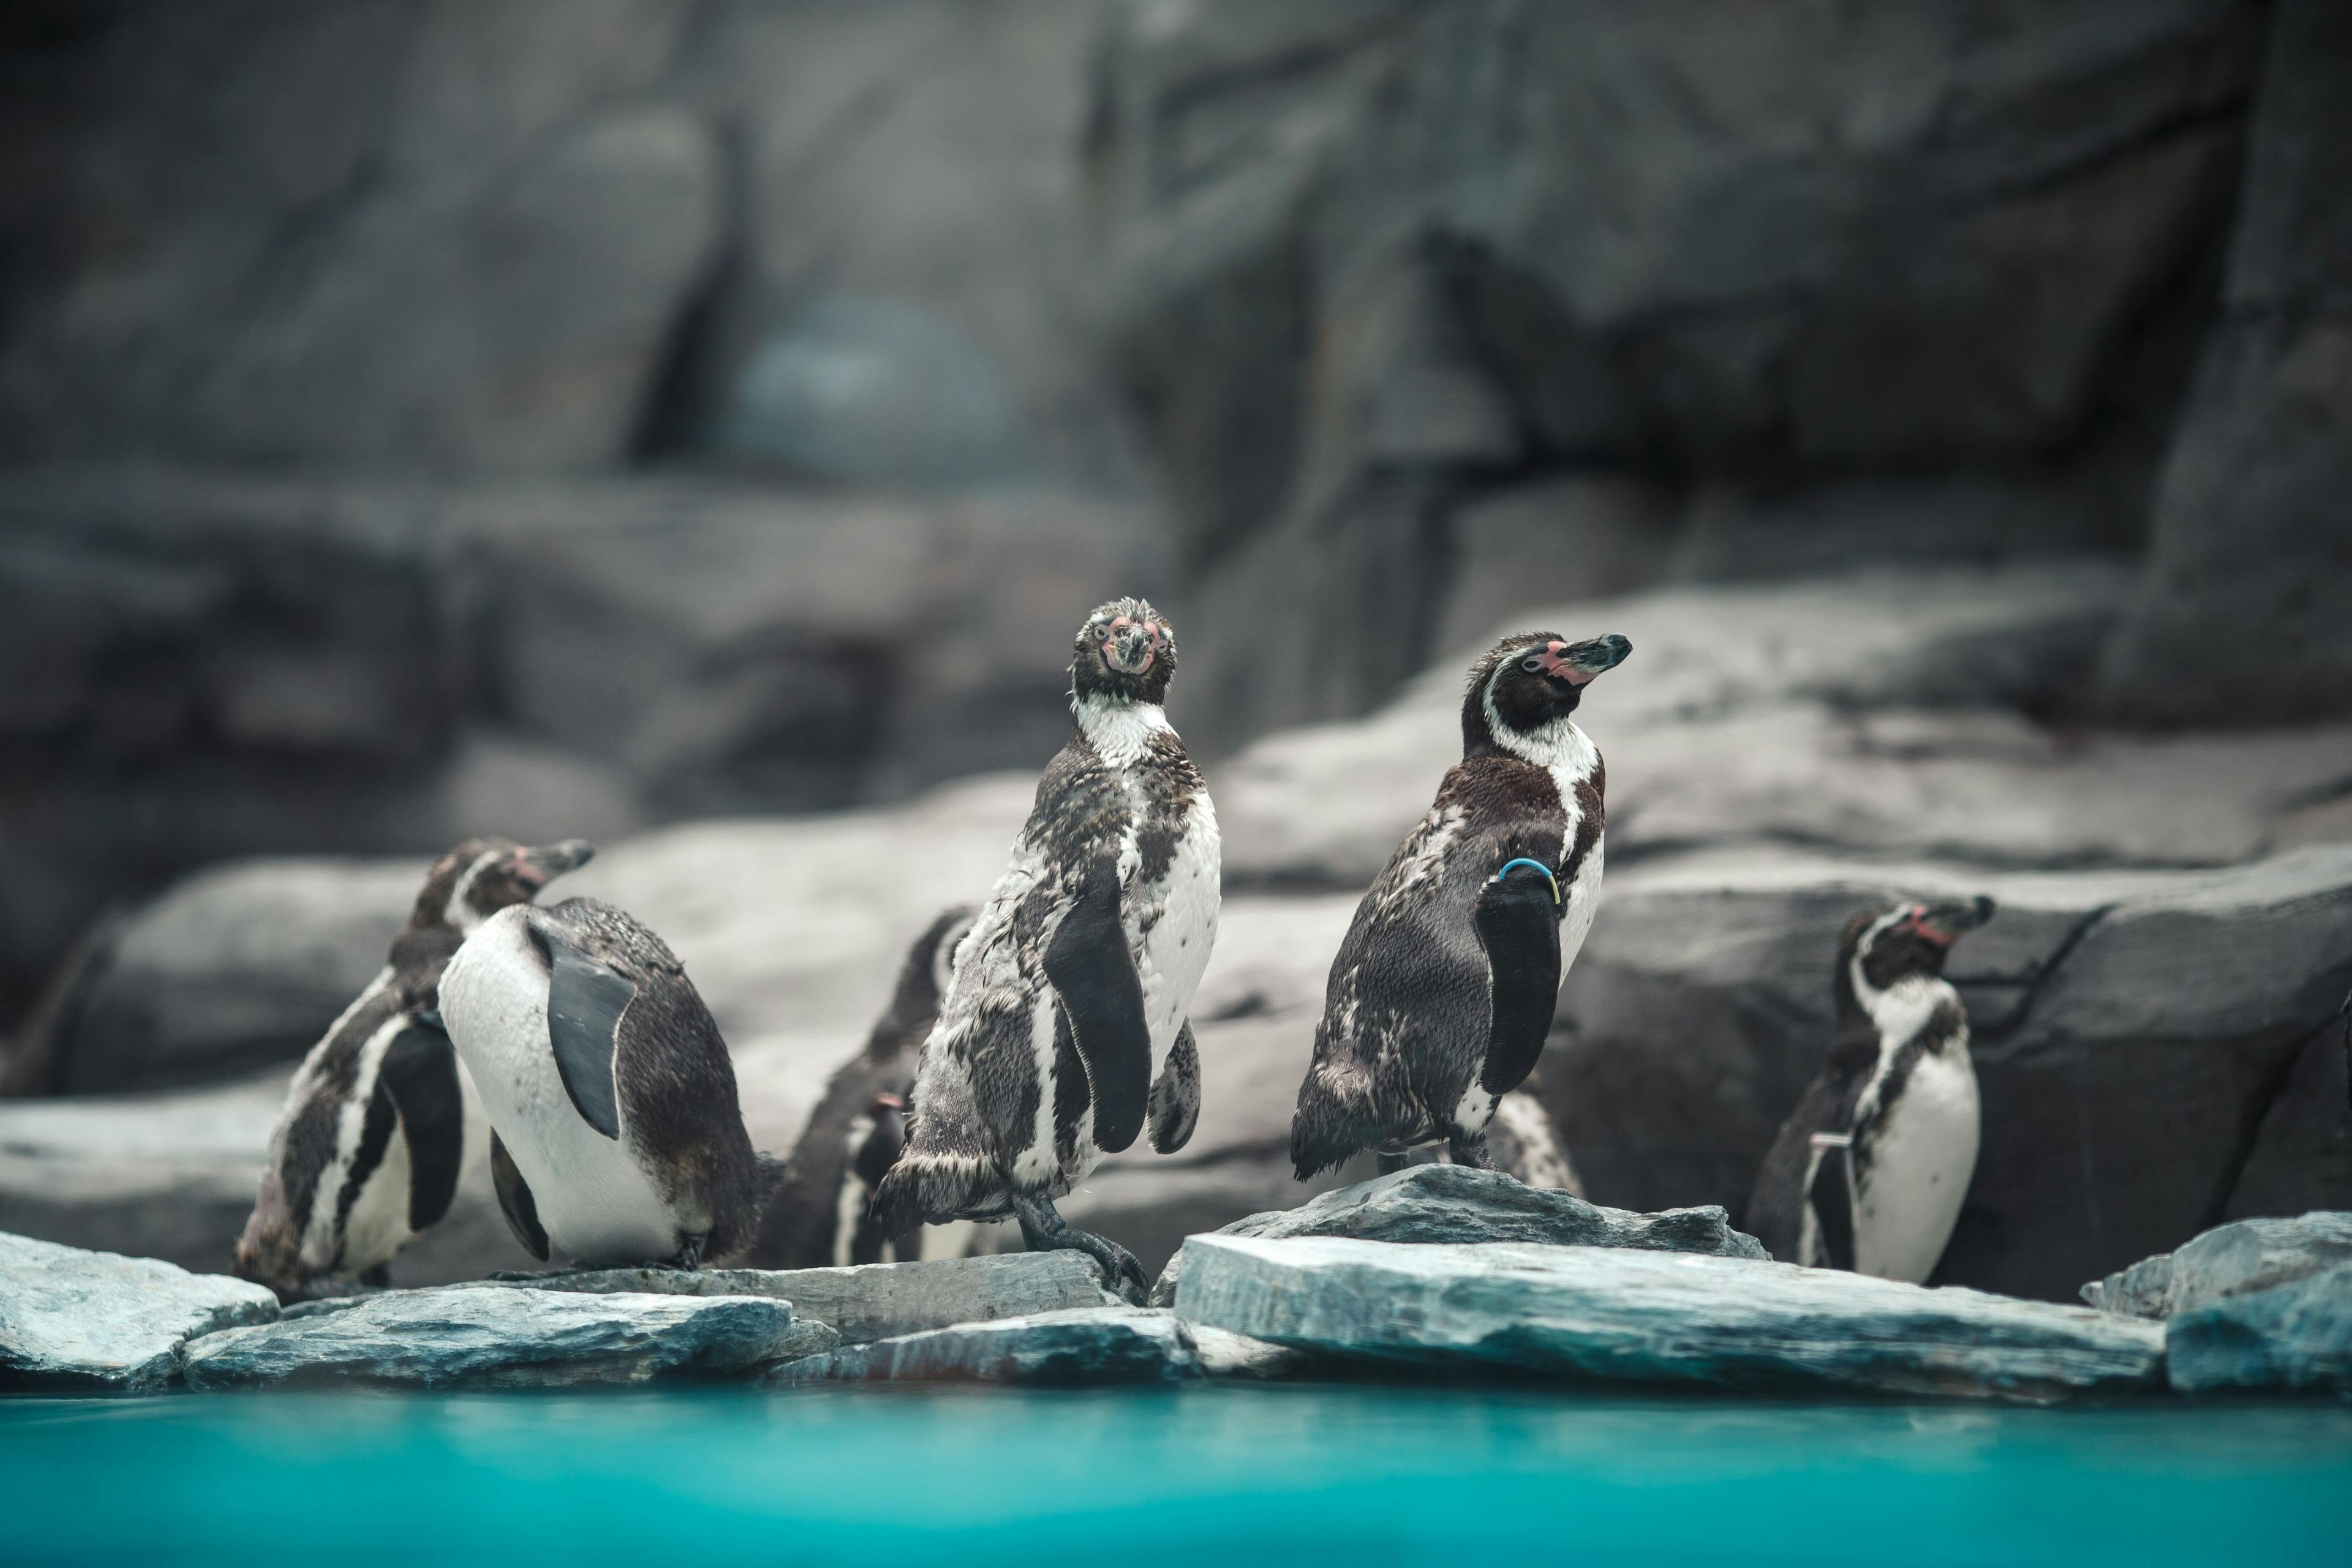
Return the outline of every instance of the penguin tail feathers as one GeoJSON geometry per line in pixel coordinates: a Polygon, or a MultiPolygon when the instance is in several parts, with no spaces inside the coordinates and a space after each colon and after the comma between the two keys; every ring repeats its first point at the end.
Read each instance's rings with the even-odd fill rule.
{"type": "Polygon", "coordinates": [[[882,1234],[894,1236],[911,1232],[923,1224],[950,1222],[981,1208],[1003,1184],[992,1163],[971,1155],[917,1152],[909,1149],[897,1161],[877,1186],[870,1204],[870,1216],[882,1234]]]}
{"type": "Polygon", "coordinates": [[[1334,1058],[1314,1062],[1301,1086],[1291,1129],[1290,1148],[1296,1179],[1303,1182],[1381,1142],[1385,1133],[1384,1120],[1378,1112],[1371,1074],[1353,1060],[1334,1058]]]}

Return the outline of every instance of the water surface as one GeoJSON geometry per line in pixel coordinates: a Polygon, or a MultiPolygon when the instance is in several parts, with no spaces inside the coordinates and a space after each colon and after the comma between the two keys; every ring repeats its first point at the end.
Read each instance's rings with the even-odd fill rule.
{"type": "Polygon", "coordinates": [[[448,1563],[641,1560],[807,1564],[1231,1564],[1785,1563],[2352,1564],[2352,1406],[2294,1405],[2029,1410],[1967,1406],[1824,1405],[1411,1389],[1222,1386],[1150,1394],[705,1390],[546,1395],[190,1394],[143,1400],[0,1399],[0,1563],[82,1560],[448,1563]]]}

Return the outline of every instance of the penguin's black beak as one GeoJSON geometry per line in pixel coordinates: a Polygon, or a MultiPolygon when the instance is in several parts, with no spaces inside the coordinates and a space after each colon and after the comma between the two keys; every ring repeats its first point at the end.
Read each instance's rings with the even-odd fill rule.
{"type": "Polygon", "coordinates": [[[1971,900],[1947,901],[1927,906],[1913,921],[1924,936],[1948,944],[1961,934],[1985,925],[1996,911],[1994,900],[1979,894],[1971,900]]]}
{"type": "Polygon", "coordinates": [[[543,887],[556,877],[586,864],[594,855],[594,847],[583,839],[571,839],[551,845],[530,847],[516,851],[514,858],[518,875],[534,889],[543,887]]]}
{"type": "Polygon", "coordinates": [[[1579,688],[1620,664],[1631,654],[1631,640],[1618,634],[1610,635],[1570,645],[1554,641],[1529,656],[1528,666],[1579,688]]]}

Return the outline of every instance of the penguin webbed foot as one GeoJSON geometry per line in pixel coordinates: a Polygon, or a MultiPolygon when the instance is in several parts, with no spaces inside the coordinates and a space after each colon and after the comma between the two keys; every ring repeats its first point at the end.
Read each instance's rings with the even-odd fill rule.
{"type": "Polygon", "coordinates": [[[709,1240],[709,1236],[705,1233],[681,1236],[677,1251],[669,1258],[662,1261],[659,1266],[691,1272],[701,1269],[709,1240]]]}
{"type": "Polygon", "coordinates": [[[1010,1205],[1021,1229],[1028,1251],[1078,1250],[1090,1256],[1103,1273],[1105,1287],[1132,1305],[1142,1305],[1150,1285],[1133,1253],[1108,1238],[1071,1226],[1059,1215],[1050,1200],[1033,1197],[1016,1192],[1009,1195],[1010,1205]]]}
{"type": "Polygon", "coordinates": [[[1410,1163],[1410,1152],[1391,1153],[1384,1151],[1375,1151],[1375,1163],[1377,1174],[1384,1176],[1404,1170],[1410,1163]]]}

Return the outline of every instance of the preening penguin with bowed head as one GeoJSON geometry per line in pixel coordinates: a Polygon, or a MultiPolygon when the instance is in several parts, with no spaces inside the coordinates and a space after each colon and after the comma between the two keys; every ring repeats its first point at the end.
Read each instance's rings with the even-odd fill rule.
{"type": "Polygon", "coordinates": [[[730,1058],[716,1023],[677,958],[656,933],[625,912],[596,900],[575,898],[551,907],[517,906],[481,923],[451,960],[441,984],[441,1015],[450,1039],[473,1077],[492,1125],[491,1170],[500,1205],[519,1242],[543,1262],[558,1248],[583,1267],[660,1264],[690,1268],[735,1258],[752,1244],[772,1163],[756,1156],[742,1122],[730,1058]]]}
{"type": "Polygon", "coordinates": [[[1294,1115],[1290,1152],[1301,1181],[1370,1148],[1386,1171],[1399,1168],[1412,1147],[1443,1141],[1455,1163],[1491,1166],[1485,1136],[1498,1102],[1531,1073],[1549,1028],[1559,986],[1591,927],[1602,870],[1605,775],[1599,751],[1571,719],[1588,685],[1630,655],[1628,639],[1612,635],[1572,644],[1549,632],[1507,637],[1472,667],[1462,709],[1464,759],[1444,775],[1431,810],[1406,837],[1361,901],[1329,973],[1326,1005],[1294,1115]]]}
{"type": "Polygon", "coordinates": [[[874,1215],[884,1234],[900,1234],[919,1223],[1014,1216],[1031,1250],[1075,1247],[1095,1258],[1108,1283],[1139,1300],[1146,1285],[1138,1260],[1117,1243],[1069,1227],[1053,1205],[1106,1154],[1124,1151],[1147,1131],[1153,1149],[1171,1153],[1190,1139],[1200,1104],[1199,1063],[1187,1013],[1213,942],[1219,905],[1220,839],[1209,793],[1161,707],[1178,658],[1174,631],[1147,602],[1129,597],[1099,606],[1077,630],[1070,671],[1075,731],[1047,766],[1009,863],[958,952],[938,1022],[921,1050],[907,1148],[875,1195],[874,1215]]]}
{"type": "Polygon", "coordinates": [[[438,989],[450,957],[483,921],[509,907],[529,903],[552,878],[587,862],[593,849],[580,840],[527,848],[502,839],[474,838],[458,845],[433,865],[383,969],[328,1030],[298,1068],[271,1138],[257,1202],[234,1253],[236,1273],[289,1296],[318,1289],[328,1279],[382,1285],[391,1258],[447,1214],[468,1151],[488,1135],[478,1107],[467,1107],[456,1058],[437,1019],[438,989]]]}
{"type": "Polygon", "coordinates": [[[1952,942],[1992,918],[1993,901],[1980,898],[1929,904],[1903,900],[1856,913],[1840,935],[1832,973],[1837,1028],[1826,1059],[1765,1158],[1749,1201],[1746,1226],[1779,1259],[1918,1283],[1931,1276],[1949,1240],[1973,1174],[1980,1137],[1980,1110],[1965,1006],[1942,971],[1952,942]]]}

